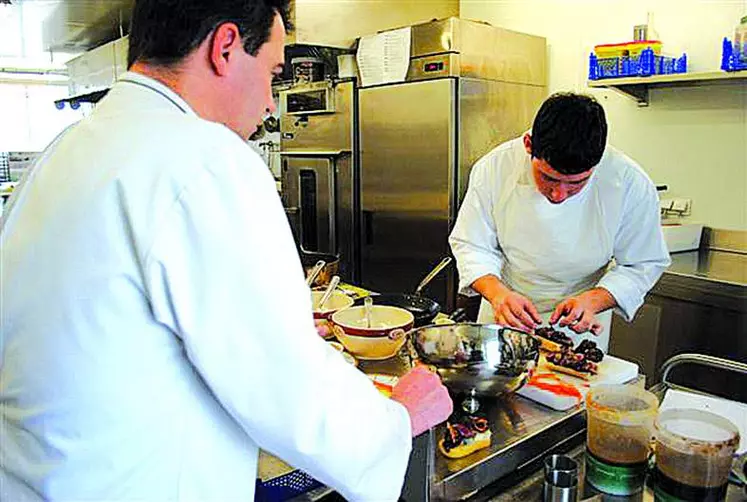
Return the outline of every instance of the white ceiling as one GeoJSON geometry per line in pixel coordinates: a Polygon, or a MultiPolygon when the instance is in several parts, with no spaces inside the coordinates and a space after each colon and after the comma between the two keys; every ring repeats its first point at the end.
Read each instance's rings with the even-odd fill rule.
{"type": "Polygon", "coordinates": [[[3,65],[13,65],[19,61],[18,65],[23,66],[23,61],[27,61],[26,66],[48,66],[53,64],[53,57],[46,49],[43,42],[43,23],[51,14],[61,1],[57,0],[26,0],[22,2],[15,0],[12,5],[0,4],[0,59],[3,65]]]}

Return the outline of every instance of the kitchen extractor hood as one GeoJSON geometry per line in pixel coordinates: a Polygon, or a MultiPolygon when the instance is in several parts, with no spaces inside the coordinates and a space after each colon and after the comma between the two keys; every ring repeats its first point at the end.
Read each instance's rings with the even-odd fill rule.
{"type": "Polygon", "coordinates": [[[43,27],[43,44],[46,49],[52,51],[77,52],[89,50],[126,35],[128,30],[134,0],[61,0],[46,20],[43,27]]]}
{"type": "MultiPolygon", "coordinates": [[[[445,18],[459,15],[459,0],[303,0],[294,0],[291,9],[291,21],[295,29],[288,36],[287,45],[301,44],[345,48],[350,48],[359,36],[393,28],[410,25],[438,18],[445,18]]],[[[61,0],[44,24],[44,45],[48,50],[76,52],[91,49],[127,34],[134,0],[61,0]]]]}
{"type": "Polygon", "coordinates": [[[459,0],[375,0],[295,0],[292,4],[291,18],[294,28],[288,37],[288,44],[299,44],[346,48],[350,48],[358,37],[394,28],[416,24],[436,19],[458,16],[460,11],[459,0]]]}

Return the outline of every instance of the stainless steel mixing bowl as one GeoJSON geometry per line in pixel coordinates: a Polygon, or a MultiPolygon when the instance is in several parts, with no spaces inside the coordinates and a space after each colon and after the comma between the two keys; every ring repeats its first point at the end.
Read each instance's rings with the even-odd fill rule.
{"type": "Polygon", "coordinates": [[[485,325],[470,323],[427,326],[410,331],[414,347],[421,361],[436,368],[445,385],[454,390],[480,396],[497,396],[517,390],[527,381],[531,369],[536,366],[539,355],[539,342],[530,335],[496,325],[485,325]]]}

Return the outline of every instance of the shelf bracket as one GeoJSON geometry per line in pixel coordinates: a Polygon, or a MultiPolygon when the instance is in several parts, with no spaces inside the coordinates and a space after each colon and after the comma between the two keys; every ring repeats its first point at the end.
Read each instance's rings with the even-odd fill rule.
{"type": "Polygon", "coordinates": [[[626,96],[635,100],[639,107],[647,107],[649,104],[649,86],[633,85],[613,85],[611,87],[626,96]]]}

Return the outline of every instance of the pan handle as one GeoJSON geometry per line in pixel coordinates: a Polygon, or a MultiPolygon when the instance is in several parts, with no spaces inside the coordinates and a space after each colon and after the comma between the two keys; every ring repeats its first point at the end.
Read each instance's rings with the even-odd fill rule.
{"type": "Polygon", "coordinates": [[[324,260],[319,260],[315,265],[308,275],[307,280],[307,285],[312,286],[317,277],[324,267],[325,267],[326,263],[324,260]]]}
{"type": "Polygon", "coordinates": [[[429,284],[436,275],[448,265],[451,263],[452,259],[450,256],[447,256],[425,277],[418,286],[415,291],[415,295],[419,295],[425,286],[429,284]]]}
{"type": "Polygon", "coordinates": [[[448,318],[457,323],[459,323],[468,321],[468,314],[466,308],[459,308],[452,313],[448,318]]]}

